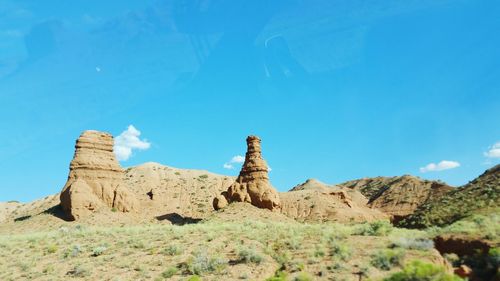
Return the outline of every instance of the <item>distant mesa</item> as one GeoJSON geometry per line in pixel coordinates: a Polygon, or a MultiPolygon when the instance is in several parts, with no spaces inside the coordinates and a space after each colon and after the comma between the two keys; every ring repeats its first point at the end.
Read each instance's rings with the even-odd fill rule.
{"type": "Polygon", "coordinates": [[[249,136],[247,139],[247,151],[244,164],[236,181],[224,192],[215,198],[213,202],[214,209],[218,210],[224,207],[229,203],[236,202],[247,202],[259,208],[268,209],[273,211],[281,209],[280,197],[278,193],[270,183],[268,173],[268,166],[266,162],[262,157],[261,148],[261,139],[256,136],[249,136]]]}
{"type": "Polygon", "coordinates": [[[68,179],[60,195],[60,199],[62,208],[69,219],[74,220],[87,216],[93,212],[104,207],[122,212],[127,212],[134,211],[139,209],[139,204],[135,196],[126,187],[124,183],[124,171],[119,164],[113,152],[114,141],[112,135],[107,133],[89,130],[82,133],[76,142],[75,153],[70,165],[70,170],[68,179]]]}

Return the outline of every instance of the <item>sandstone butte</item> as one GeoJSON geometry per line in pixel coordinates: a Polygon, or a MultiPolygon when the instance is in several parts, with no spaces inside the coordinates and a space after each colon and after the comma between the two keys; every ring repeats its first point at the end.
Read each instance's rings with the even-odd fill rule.
{"type": "Polygon", "coordinates": [[[139,203],[134,194],[129,191],[124,183],[124,170],[122,169],[113,152],[114,141],[112,135],[107,133],[89,130],[82,133],[76,142],[74,156],[70,164],[70,169],[68,179],[60,195],[60,199],[62,208],[69,220],[75,220],[89,215],[100,208],[108,208],[123,212],[129,212],[139,210],[139,203]]]}
{"type": "Polygon", "coordinates": [[[262,155],[260,138],[256,136],[249,136],[247,139],[247,150],[244,163],[239,175],[235,182],[224,192],[213,200],[213,207],[217,210],[225,207],[228,203],[237,202],[247,202],[259,208],[268,209],[272,211],[279,211],[281,207],[280,198],[278,193],[270,183],[268,173],[268,166],[262,155]]]}

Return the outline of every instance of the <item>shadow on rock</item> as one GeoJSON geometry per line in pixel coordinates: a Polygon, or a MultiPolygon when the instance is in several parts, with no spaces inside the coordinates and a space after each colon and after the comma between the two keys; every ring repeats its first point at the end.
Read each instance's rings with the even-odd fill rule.
{"type": "Polygon", "coordinates": [[[42,212],[44,214],[48,214],[63,220],[66,221],[74,221],[69,217],[67,216],[63,210],[61,205],[59,204],[49,208],[42,212]]]}
{"type": "Polygon", "coordinates": [[[19,222],[27,220],[31,218],[33,216],[29,215],[26,215],[28,216],[22,216],[14,219],[14,222],[19,222]]]}

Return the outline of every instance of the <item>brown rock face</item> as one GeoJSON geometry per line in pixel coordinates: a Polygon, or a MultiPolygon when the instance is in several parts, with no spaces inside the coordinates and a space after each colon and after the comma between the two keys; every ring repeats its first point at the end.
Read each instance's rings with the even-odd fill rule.
{"type": "Polygon", "coordinates": [[[139,209],[139,204],[135,197],[124,185],[124,171],[120,166],[113,152],[113,148],[114,142],[111,134],[95,131],[84,131],[76,142],[75,153],[70,165],[70,170],[68,179],[60,195],[61,205],[63,209],[70,219],[75,220],[81,217],[86,216],[102,207],[114,208],[119,211],[123,212],[127,212],[139,209]]]}
{"type": "Polygon", "coordinates": [[[425,180],[415,177],[407,175],[399,177],[381,177],[360,179],[340,184],[342,186],[359,191],[369,199],[367,206],[378,209],[392,216],[395,221],[411,214],[420,206],[431,200],[441,197],[445,194],[453,189],[452,187],[440,182],[425,180]]]}
{"type": "Polygon", "coordinates": [[[247,151],[244,164],[236,181],[228,188],[227,192],[224,192],[219,196],[214,199],[213,205],[216,210],[224,207],[227,203],[236,202],[247,202],[259,208],[263,208],[271,210],[279,210],[281,205],[278,193],[271,185],[269,181],[267,164],[261,154],[261,140],[255,136],[249,136],[247,139],[247,151]]]}
{"type": "Polygon", "coordinates": [[[281,213],[298,221],[307,222],[323,222],[327,221],[346,222],[362,222],[378,220],[385,220],[389,217],[380,211],[366,206],[367,200],[359,191],[342,186],[328,185],[314,179],[310,179],[305,182],[294,187],[288,192],[280,193],[281,205],[281,213]]]}

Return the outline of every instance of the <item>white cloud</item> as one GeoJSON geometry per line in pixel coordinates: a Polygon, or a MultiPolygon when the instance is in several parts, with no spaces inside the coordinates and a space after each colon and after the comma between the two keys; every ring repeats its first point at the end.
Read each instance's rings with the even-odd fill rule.
{"type": "Polygon", "coordinates": [[[114,152],[116,156],[119,161],[125,161],[129,159],[134,149],[139,150],[146,150],[150,148],[151,144],[145,139],[141,140],[140,138],[141,132],[134,127],[133,125],[129,125],[128,128],[115,138],[114,152]]]}
{"type": "Polygon", "coordinates": [[[246,158],[240,155],[236,155],[238,156],[234,156],[231,160],[230,163],[244,163],[245,159],[246,158]]]}
{"type": "Polygon", "coordinates": [[[230,170],[234,169],[234,164],[240,164],[244,163],[245,159],[246,158],[240,155],[235,155],[237,156],[232,157],[230,161],[224,164],[223,167],[226,169],[230,169],[230,170]]]}
{"type": "Polygon", "coordinates": [[[460,163],[455,161],[450,161],[444,160],[438,163],[439,164],[431,163],[429,164],[424,167],[420,168],[420,172],[423,173],[430,172],[441,171],[455,168],[460,167],[460,163]]]}
{"type": "Polygon", "coordinates": [[[488,157],[489,158],[500,158],[500,142],[498,142],[491,146],[490,146],[488,151],[486,152],[484,152],[484,156],[488,157]]]}

